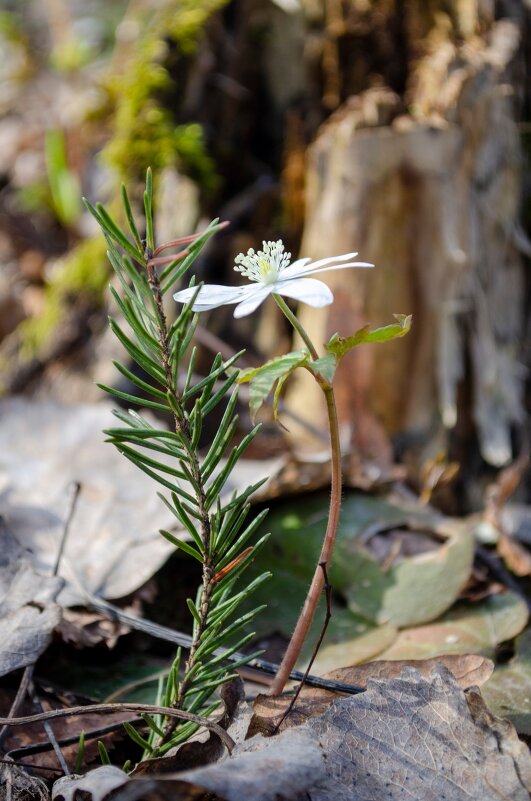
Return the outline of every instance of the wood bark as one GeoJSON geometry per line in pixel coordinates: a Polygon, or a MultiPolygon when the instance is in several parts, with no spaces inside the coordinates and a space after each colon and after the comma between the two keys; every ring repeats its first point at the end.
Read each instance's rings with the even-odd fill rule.
{"type": "MultiPolygon", "coordinates": [[[[419,59],[410,66],[407,90],[402,97],[386,87],[373,88],[345,101],[322,127],[309,150],[306,175],[306,215],[300,255],[318,258],[356,250],[362,259],[375,262],[376,270],[339,271],[323,274],[335,294],[334,305],[322,310],[300,307],[301,320],[316,343],[324,343],[336,330],[343,336],[368,323],[377,326],[391,323],[393,313],[413,313],[413,329],[408,337],[382,346],[365,346],[353,352],[341,363],[337,377],[339,416],[357,455],[375,475],[391,465],[390,436],[406,432],[412,441],[421,441],[420,459],[448,444],[448,435],[465,412],[458,400],[463,385],[471,386],[471,414],[483,459],[499,467],[512,457],[511,434],[523,421],[523,369],[519,360],[524,301],[521,250],[530,249],[519,227],[521,157],[516,118],[515,91],[522,22],[512,17],[491,23],[468,3],[468,16],[442,24],[419,28],[419,59]]],[[[317,395],[308,376],[300,375],[288,401],[299,416],[319,417],[317,395]]],[[[432,16],[446,4],[432,2],[424,5],[432,16]]]]}

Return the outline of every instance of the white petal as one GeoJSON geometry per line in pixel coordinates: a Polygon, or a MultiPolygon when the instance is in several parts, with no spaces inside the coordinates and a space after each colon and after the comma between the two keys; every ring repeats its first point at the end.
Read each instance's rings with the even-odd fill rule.
{"type": "Polygon", "coordinates": [[[350,259],[354,259],[358,255],[357,251],[352,253],[344,254],[340,256],[329,257],[313,262],[311,266],[313,270],[314,269],[338,262],[347,261],[350,259]]]}
{"type": "Polygon", "coordinates": [[[357,252],[326,258],[310,263],[311,259],[306,258],[298,260],[283,270],[280,276],[280,281],[286,278],[301,277],[325,270],[338,269],[357,266],[362,267],[371,267],[375,265],[364,262],[350,262],[347,264],[337,263],[355,258],[357,252]]]}
{"type": "Polygon", "coordinates": [[[333,302],[333,295],[329,287],[323,282],[319,280],[310,278],[301,278],[288,281],[278,282],[274,285],[273,292],[297,300],[302,301],[314,307],[320,307],[328,305],[333,302]]]}
{"type": "Polygon", "coordinates": [[[260,285],[253,287],[254,292],[236,306],[234,313],[234,317],[237,319],[251,314],[272,292],[276,291],[275,288],[276,284],[271,284],[266,286],[260,285]]]}
{"type": "Polygon", "coordinates": [[[364,262],[352,262],[344,264],[339,264],[327,267],[322,267],[314,270],[315,265],[311,265],[304,274],[310,276],[317,273],[334,270],[356,267],[367,268],[373,268],[375,264],[364,262]]]}
{"type": "MultiPolygon", "coordinates": [[[[231,287],[220,285],[206,285],[200,288],[193,306],[193,311],[204,311],[215,308],[219,306],[240,302],[247,293],[250,287],[245,286],[231,287]]],[[[183,303],[188,303],[197,292],[197,287],[190,287],[174,294],[173,297],[176,301],[183,303]]]]}
{"type": "Polygon", "coordinates": [[[300,274],[304,274],[307,264],[312,261],[310,257],[306,257],[297,260],[289,265],[281,271],[280,276],[283,278],[291,278],[300,274]]]}

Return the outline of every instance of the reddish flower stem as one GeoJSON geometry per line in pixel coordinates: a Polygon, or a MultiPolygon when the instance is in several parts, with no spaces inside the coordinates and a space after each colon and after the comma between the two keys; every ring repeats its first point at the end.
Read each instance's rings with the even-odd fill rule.
{"type": "MultiPolygon", "coordinates": [[[[341,501],[342,476],[341,471],[341,456],[338,421],[333,386],[323,379],[317,379],[326,399],[330,435],[331,457],[331,495],[328,521],[321,551],[306,599],[283,659],[270,689],[270,695],[280,695],[299,657],[317,608],[324,586],[324,573],[322,565],[328,570],[334,549],[338,529],[341,501]]],[[[313,359],[319,357],[307,334],[282,298],[276,295],[275,300],[289,320],[308,346],[313,359]]]]}

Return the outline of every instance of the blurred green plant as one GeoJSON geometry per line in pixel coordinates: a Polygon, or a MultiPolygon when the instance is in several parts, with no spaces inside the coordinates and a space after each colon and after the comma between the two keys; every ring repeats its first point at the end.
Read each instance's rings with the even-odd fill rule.
{"type": "Polygon", "coordinates": [[[171,51],[175,49],[182,58],[191,57],[196,49],[204,26],[209,17],[226,4],[227,0],[173,0],[165,3],[150,19],[133,55],[129,58],[125,72],[110,79],[107,84],[114,106],[113,135],[103,152],[104,159],[116,169],[123,180],[138,182],[150,165],[156,173],[169,166],[175,166],[192,177],[207,192],[214,190],[218,181],[213,162],[207,150],[201,125],[194,121],[178,124],[173,111],[179,91],[178,83],[172,76],[168,67],[171,51]]]}
{"type": "MultiPolygon", "coordinates": [[[[120,229],[103,206],[86,204],[102,229],[108,248],[108,256],[121,286],[120,292],[110,288],[127,328],[110,319],[111,327],[137,369],[115,362],[115,367],[136,387],[137,395],[106,386],[100,387],[128,403],[164,412],[172,421],[172,430],[159,427],[133,410],[114,412],[122,426],[107,430],[108,440],[127,458],[169,492],[170,497],[159,495],[177,520],[186,537],[165,530],[160,533],[177,548],[202,564],[202,580],[195,598],[187,601],[193,624],[192,642],[187,660],[183,661],[180,648],[165,682],[160,684],[158,704],[207,717],[219,704],[216,692],[220,686],[235,676],[234,669],[256,657],[256,652],[227,665],[228,657],[239,650],[255,635],[240,632],[263,606],[238,617],[238,607],[270,575],[265,572],[239,590],[235,584],[268,535],[251,548],[247,544],[265,516],[264,511],[249,523],[250,497],[262,482],[237,491],[223,500],[222,492],[237,462],[254,437],[257,427],[234,445],[238,418],[236,412],[238,390],[235,384],[238,373],[232,368],[241,353],[225,361],[219,353],[214,359],[206,376],[199,380],[193,378],[197,350],[191,345],[198,318],[187,303],[173,324],[167,322],[163,304],[164,294],[191,268],[201,250],[220,227],[215,221],[202,233],[155,247],[153,228],[152,179],[148,169],[144,203],[146,238],[142,240],[124,187],[122,197],[129,232],[120,229]],[[227,405],[215,436],[203,456],[198,449],[205,419],[225,401],[227,405]],[[184,245],[188,246],[176,255],[164,256],[163,251],[184,245]]],[[[144,758],[158,757],[192,736],[198,724],[162,715],[144,715],[148,734],[125,723],[131,738],[142,747],[144,758]]]]}
{"type": "Polygon", "coordinates": [[[109,276],[105,245],[99,236],[81,242],[65,257],[57,262],[55,270],[45,284],[43,308],[40,313],[21,322],[17,328],[17,333],[20,343],[20,358],[22,362],[41,356],[49,346],[55,332],[70,305],[82,298],[98,306],[102,304],[109,276]]]}
{"type": "Polygon", "coordinates": [[[52,207],[57,219],[67,228],[73,226],[77,221],[81,213],[80,186],[78,177],[69,167],[67,161],[65,137],[62,131],[51,129],[46,132],[45,141],[45,155],[48,181],[51,195],[52,207]]]}
{"type": "Polygon", "coordinates": [[[91,62],[95,58],[96,53],[93,47],[85,41],[72,35],[59,45],[55,47],[50,54],[50,63],[57,71],[66,73],[75,72],[81,69],[91,62]]]}
{"type": "Polygon", "coordinates": [[[74,228],[80,217],[82,210],[79,178],[68,164],[65,137],[62,131],[55,129],[50,129],[45,133],[44,150],[46,170],[46,182],[40,180],[20,189],[17,194],[18,202],[27,212],[49,211],[63,227],[70,230],[74,228]]]}

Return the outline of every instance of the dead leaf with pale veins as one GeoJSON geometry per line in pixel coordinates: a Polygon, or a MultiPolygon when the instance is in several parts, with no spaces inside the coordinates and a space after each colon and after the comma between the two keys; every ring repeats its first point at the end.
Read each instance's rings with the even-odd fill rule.
{"type": "Polygon", "coordinates": [[[50,796],[45,782],[41,779],[28,775],[28,773],[14,764],[6,763],[0,765],[0,798],[13,801],[49,801],[50,796]]]}
{"type": "Polygon", "coordinates": [[[52,794],[52,801],[76,801],[81,798],[93,801],[104,801],[114,789],[120,786],[127,778],[127,774],[117,767],[110,765],[104,765],[84,775],[72,775],[63,777],[54,783],[52,794]]]}
{"type": "Polygon", "coordinates": [[[61,578],[45,575],[35,570],[27,554],[0,519],[0,536],[2,543],[0,562],[0,676],[22,667],[33,664],[46,649],[50,641],[52,632],[61,620],[61,610],[55,600],[64,583],[61,578]]]}
{"type": "Polygon", "coordinates": [[[238,745],[231,756],[207,767],[149,779],[131,779],[113,792],[112,801],[191,801],[211,792],[225,801],[298,801],[310,798],[315,801],[402,801],[406,798],[427,801],[529,801],[528,788],[531,784],[531,759],[527,747],[519,741],[511,724],[492,717],[477,691],[464,692],[445,666],[437,666],[427,678],[413,668],[404,668],[400,677],[387,680],[369,679],[366,692],[334,701],[324,714],[268,739],[258,735],[238,745]]]}
{"type": "MultiPolygon", "coordinates": [[[[456,655],[450,654],[424,660],[379,660],[349,667],[339,668],[324,674],[323,678],[360,687],[366,688],[370,679],[391,679],[399,677],[403,669],[407,667],[415,668],[422,676],[429,678],[436,665],[443,665],[453,676],[461,689],[466,689],[472,686],[480,686],[489,679],[495,667],[491,660],[482,656],[472,654],[456,655]]],[[[301,692],[293,709],[280,726],[280,730],[302,724],[311,717],[322,715],[334,700],[345,695],[318,688],[304,687],[301,692]]],[[[249,727],[248,737],[258,734],[269,735],[273,733],[291,703],[291,695],[283,695],[276,697],[259,694],[255,700],[254,707],[254,714],[249,727]]]]}

